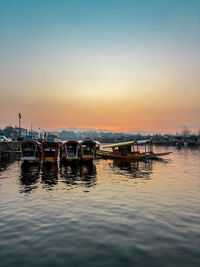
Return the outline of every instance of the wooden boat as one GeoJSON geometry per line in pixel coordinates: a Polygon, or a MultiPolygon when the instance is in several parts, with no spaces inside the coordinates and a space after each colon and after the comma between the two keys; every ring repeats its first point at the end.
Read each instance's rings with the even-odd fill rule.
{"type": "Polygon", "coordinates": [[[75,141],[68,141],[66,142],[60,146],[60,158],[62,162],[74,162],[78,160],[78,154],[79,142],[75,141]]]}
{"type": "Polygon", "coordinates": [[[140,141],[134,141],[117,143],[109,145],[104,146],[103,148],[110,148],[113,150],[111,151],[97,150],[97,155],[103,158],[126,159],[127,160],[137,160],[151,158],[155,158],[166,155],[170,154],[172,152],[159,153],[155,153],[153,152],[153,148],[151,140],[142,140],[140,141]],[[140,153],[139,147],[140,147],[142,146],[144,147],[144,151],[140,153]]]}
{"type": "Polygon", "coordinates": [[[41,159],[41,154],[42,156],[41,149],[42,151],[41,144],[39,142],[32,140],[24,140],[26,141],[22,141],[20,145],[21,145],[21,158],[20,158],[23,163],[39,163],[41,159]]]}
{"type": "Polygon", "coordinates": [[[59,144],[58,142],[50,141],[46,141],[42,143],[42,159],[43,163],[56,163],[58,158],[59,144]]]}
{"type": "Polygon", "coordinates": [[[93,160],[96,156],[96,149],[98,145],[99,144],[95,141],[89,138],[87,139],[83,140],[85,141],[80,141],[79,144],[79,150],[78,154],[79,156],[79,160],[84,161],[93,161],[93,160]]]}

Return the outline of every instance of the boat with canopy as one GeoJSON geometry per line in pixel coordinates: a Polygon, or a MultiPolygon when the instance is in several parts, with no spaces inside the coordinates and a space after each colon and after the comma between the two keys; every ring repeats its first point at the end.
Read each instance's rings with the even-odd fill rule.
{"type": "Polygon", "coordinates": [[[166,155],[170,154],[171,152],[158,153],[154,153],[153,150],[152,140],[141,140],[139,141],[134,141],[124,142],[107,145],[106,145],[102,148],[107,148],[111,149],[111,151],[99,150],[97,150],[96,154],[101,157],[104,158],[124,159],[131,160],[136,160],[150,158],[155,158],[166,155]],[[143,147],[143,151],[141,151],[141,147],[143,147]]]}
{"type": "Polygon", "coordinates": [[[39,163],[41,159],[41,152],[42,148],[40,143],[34,140],[25,140],[20,143],[21,149],[21,155],[20,160],[24,163],[39,163]]]}
{"type": "Polygon", "coordinates": [[[83,140],[85,141],[80,141],[79,144],[79,153],[78,151],[79,156],[79,160],[84,161],[92,161],[96,156],[96,151],[98,146],[99,148],[99,143],[89,138],[87,139],[83,140]]]}
{"type": "Polygon", "coordinates": [[[46,141],[42,143],[42,157],[43,163],[52,163],[52,164],[57,162],[58,156],[59,146],[59,142],[49,141],[51,140],[47,141],[46,141]]]}
{"type": "Polygon", "coordinates": [[[73,140],[69,141],[68,141],[62,144],[61,143],[60,150],[60,160],[63,162],[74,162],[78,160],[78,154],[79,142],[75,141],[71,141],[73,140]]]}

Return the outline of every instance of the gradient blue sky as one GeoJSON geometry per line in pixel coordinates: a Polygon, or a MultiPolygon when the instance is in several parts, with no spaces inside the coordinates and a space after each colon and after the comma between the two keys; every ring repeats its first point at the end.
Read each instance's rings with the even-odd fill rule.
{"type": "Polygon", "coordinates": [[[144,129],[165,132],[175,131],[185,125],[192,128],[200,127],[199,119],[200,113],[200,1],[188,0],[171,1],[153,0],[89,0],[75,1],[49,0],[45,1],[29,0],[0,0],[1,5],[0,26],[0,56],[1,60],[0,73],[1,78],[0,87],[0,127],[17,124],[17,115],[20,111],[23,115],[23,126],[29,128],[31,121],[35,127],[50,129],[60,127],[85,127],[102,128],[121,131],[144,129]]]}

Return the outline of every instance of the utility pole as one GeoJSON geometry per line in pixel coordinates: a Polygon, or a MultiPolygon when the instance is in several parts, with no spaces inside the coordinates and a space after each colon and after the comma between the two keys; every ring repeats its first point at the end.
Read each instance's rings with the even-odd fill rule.
{"type": "Polygon", "coordinates": [[[18,114],[19,122],[19,137],[21,137],[21,113],[18,114]]]}

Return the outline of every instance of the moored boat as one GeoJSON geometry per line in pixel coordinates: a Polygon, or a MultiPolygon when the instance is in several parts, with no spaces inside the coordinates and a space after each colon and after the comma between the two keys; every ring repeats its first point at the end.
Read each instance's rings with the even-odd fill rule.
{"type": "Polygon", "coordinates": [[[104,146],[103,148],[109,148],[113,151],[97,150],[97,155],[103,158],[125,159],[128,160],[137,160],[151,158],[158,158],[158,157],[170,154],[171,152],[158,153],[154,153],[153,150],[153,146],[151,140],[143,140],[139,141],[134,141],[117,143],[109,145],[104,146]],[[140,150],[141,146],[144,148],[142,152],[140,150]]]}
{"type": "Polygon", "coordinates": [[[83,140],[85,141],[80,141],[79,144],[79,160],[84,161],[93,161],[93,160],[96,156],[96,149],[98,145],[99,144],[95,141],[89,138],[87,139],[83,140]]]}
{"type": "Polygon", "coordinates": [[[58,142],[50,141],[46,141],[42,143],[42,159],[43,163],[56,163],[58,158],[59,144],[58,142]]]}
{"type": "Polygon", "coordinates": [[[61,144],[60,149],[60,158],[62,162],[74,162],[78,160],[78,154],[79,142],[75,141],[71,141],[73,140],[69,141],[68,141],[63,144],[61,144]]]}
{"type": "Polygon", "coordinates": [[[39,142],[32,140],[24,140],[26,141],[22,141],[20,145],[21,145],[21,155],[20,160],[24,163],[39,163],[41,159],[41,144],[39,142]]]}

